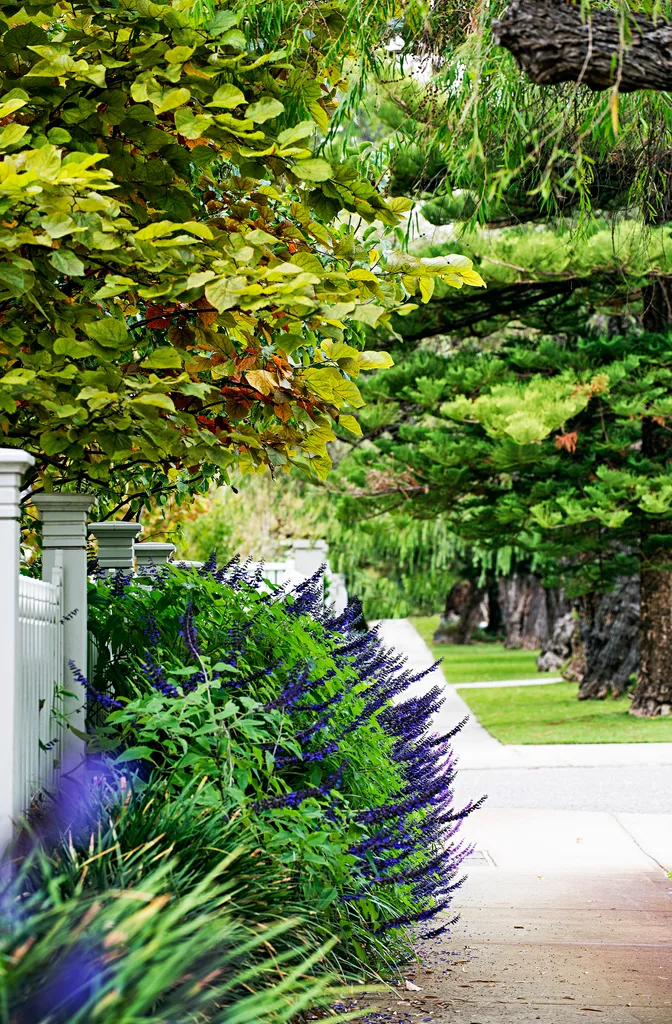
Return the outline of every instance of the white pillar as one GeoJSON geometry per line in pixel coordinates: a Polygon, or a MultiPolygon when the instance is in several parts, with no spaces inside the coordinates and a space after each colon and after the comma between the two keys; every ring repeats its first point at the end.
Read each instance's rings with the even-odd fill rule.
{"type": "Polygon", "coordinates": [[[171,558],[175,551],[175,545],[170,543],[150,542],[144,542],[142,543],[135,543],[134,548],[138,575],[142,573],[153,566],[156,566],[167,563],[171,558]]]}
{"type": "MultiPolygon", "coordinates": [[[[63,603],[65,620],[63,637],[64,669],[63,677],[65,689],[78,695],[64,700],[64,709],[72,726],[81,732],[85,732],[85,696],[80,685],[75,683],[69,663],[72,661],[83,675],[87,676],[88,627],[87,622],[88,607],[87,592],[87,515],[95,500],[92,495],[67,493],[39,493],[31,498],[43,522],[42,578],[51,582],[57,552],[61,551],[63,560],[63,603]]],[[[63,740],[64,746],[61,756],[65,772],[73,771],[85,752],[85,741],[68,731],[63,740]]]]}
{"type": "Polygon", "coordinates": [[[11,820],[14,814],[15,771],[18,729],[16,691],[18,675],[19,644],[18,615],[19,589],[20,539],[19,523],[21,483],[25,473],[34,463],[34,458],[23,450],[0,448],[0,640],[2,651],[0,662],[0,841],[2,845],[11,838],[12,830],[11,820]]]}
{"type": "Polygon", "coordinates": [[[306,577],[310,577],[319,570],[320,566],[327,561],[328,545],[326,541],[322,540],[296,539],[293,543],[292,548],[294,559],[294,567],[297,572],[306,577]]]}
{"type": "Polygon", "coordinates": [[[96,539],[98,544],[98,563],[101,569],[133,571],[134,567],[134,540],[142,528],[141,523],[133,522],[110,521],[89,524],[89,529],[96,539]]]}

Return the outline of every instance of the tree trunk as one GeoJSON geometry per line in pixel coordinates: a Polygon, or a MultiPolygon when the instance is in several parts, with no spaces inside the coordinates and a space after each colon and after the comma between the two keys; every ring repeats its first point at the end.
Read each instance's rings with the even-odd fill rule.
{"type": "Polygon", "coordinates": [[[485,591],[472,581],[463,581],[454,585],[448,595],[444,612],[439,625],[433,636],[434,644],[449,643],[463,645],[471,643],[473,632],[481,617],[485,591]]]}
{"type": "Polygon", "coordinates": [[[672,91],[672,25],[660,18],[655,22],[629,10],[627,20],[628,41],[624,45],[620,13],[595,9],[582,15],[581,4],[568,4],[563,0],[512,0],[501,20],[493,22],[493,34],[496,43],[510,51],[522,69],[533,83],[540,85],[558,84],[569,81],[580,83],[596,91],[604,90],[617,85],[620,92],[629,92],[641,89],[672,91]]]}
{"type": "MultiPolygon", "coordinates": [[[[672,569],[672,521],[644,515],[641,532],[641,567],[640,660],[639,682],[630,710],[632,714],[642,718],[670,714],[672,710],[672,569]]],[[[672,279],[655,275],[645,289],[643,323],[646,330],[657,333],[669,332],[672,328],[672,279]]],[[[672,440],[667,425],[650,418],[644,420],[642,426],[642,456],[655,459],[663,473],[663,463],[669,463],[672,458],[672,440]]]]}
{"type": "Polygon", "coordinates": [[[487,593],[488,623],[485,631],[489,636],[496,637],[502,633],[503,629],[503,621],[502,610],[499,601],[497,580],[490,578],[487,588],[487,593]]]}
{"type": "Polygon", "coordinates": [[[569,610],[569,605],[562,592],[546,590],[534,574],[518,572],[499,580],[499,600],[506,632],[505,647],[513,649],[525,649],[534,650],[545,647],[552,635],[556,619],[563,612],[569,610]]]}
{"type": "Polygon", "coordinates": [[[616,589],[612,593],[588,595],[584,598],[580,626],[580,633],[585,661],[585,669],[578,696],[579,700],[594,699],[603,699],[611,693],[615,697],[625,692],[630,678],[637,670],[639,659],[638,631],[639,627],[639,581],[636,577],[621,579],[616,589]]]}

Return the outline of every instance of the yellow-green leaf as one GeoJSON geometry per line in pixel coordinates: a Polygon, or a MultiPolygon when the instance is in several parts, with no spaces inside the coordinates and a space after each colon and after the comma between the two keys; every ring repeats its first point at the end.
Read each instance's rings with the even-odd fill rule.
{"type": "Polygon", "coordinates": [[[310,159],[298,161],[291,167],[292,173],[302,180],[319,183],[329,180],[333,175],[333,170],[330,164],[326,160],[319,158],[314,158],[310,159]]]}
{"type": "Polygon", "coordinates": [[[257,123],[263,123],[278,116],[284,112],[284,104],[272,97],[262,97],[259,101],[250,105],[245,112],[245,116],[257,123]]]}
{"type": "Polygon", "coordinates": [[[345,414],[340,414],[338,421],[339,425],[350,432],[357,435],[362,436],[362,430],[360,425],[356,418],[351,415],[345,414]]]}
{"type": "Polygon", "coordinates": [[[395,364],[389,353],[382,351],[376,351],[368,350],[359,354],[360,364],[362,370],[380,369],[387,369],[395,364]]]}
{"type": "Polygon", "coordinates": [[[238,88],[230,84],[226,84],[216,90],[211,101],[205,106],[231,109],[241,104],[245,101],[245,97],[242,91],[238,88]]]}
{"type": "Polygon", "coordinates": [[[164,346],[157,349],[141,362],[141,366],[147,368],[170,369],[180,369],[182,364],[182,359],[178,351],[171,346],[164,346]]]}

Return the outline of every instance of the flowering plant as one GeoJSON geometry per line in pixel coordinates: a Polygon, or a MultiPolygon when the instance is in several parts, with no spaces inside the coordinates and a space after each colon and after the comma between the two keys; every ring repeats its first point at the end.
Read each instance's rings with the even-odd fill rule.
{"type": "MultiPolygon", "coordinates": [[[[94,745],[136,776],[137,784],[160,775],[175,793],[199,780],[199,804],[206,814],[224,815],[267,854],[286,866],[301,897],[328,928],[337,930],[356,959],[394,956],[406,942],[404,926],[428,922],[449,907],[468,848],[455,837],[461,820],[473,807],[453,807],[454,764],[449,735],[433,735],[430,722],[442,703],[440,687],[418,687],[426,673],[413,675],[399,655],[383,647],[374,630],[362,629],[360,608],[353,604],[339,617],[324,609],[319,574],[287,595],[263,584],[261,571],[251,575],[237,560],[219,570],[213,558],[198,572],[167,566],[154,570],[150,584],[119,575],[99,580],[91,596],[92,627],[101,655],[87,693],[105,715],[95,734],[94,745]],[[401,698],[413,686],[413,696],[401,698]]],[[[438,922],[439,931],[449,926],[450,919],[438,922]]]]}

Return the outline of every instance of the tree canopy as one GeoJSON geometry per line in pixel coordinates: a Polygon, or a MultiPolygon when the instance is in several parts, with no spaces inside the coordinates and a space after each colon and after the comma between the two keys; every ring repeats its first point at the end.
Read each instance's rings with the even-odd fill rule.
{"type": "Polygon", "coordinates": [[[5,3],[0,60],[0,203],[0,308],[4,369],[0,384],[0,423],[7,443],[24,447],[38,456],[33,487],[93,486],[108,506],[204,485],[235,464],[251,470],[298,465],[312,475],[325,476],[334,423],[357,430],[351,411],[362,403],[355,380],[360,370],[390,365],[386,355],[362,353],[363,327],[387,324],[391,311],[405,307],[417,284],[437,275],[449,284],[481,283],[465,258],[391,265],[339,212],[392,228],[408,205],[401,199],[385,199],[375,185],[347,164],[332,165],[319,153],[334,111],[358,77],[352,60],[366,64],[368,48],[383,41],[393,7],[371,2],[355,16],[347,3],[335,2],[324,10],[272,3],[124,2],[120,4],[77,1],[23,8],[5,3]]]}

